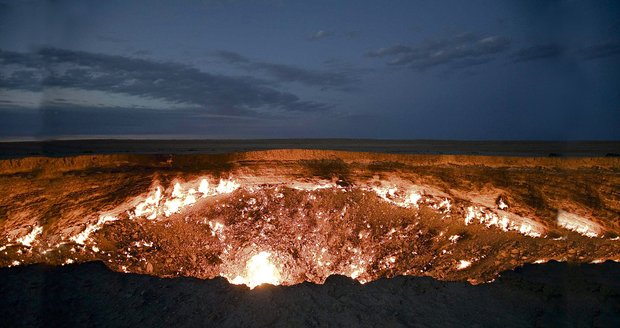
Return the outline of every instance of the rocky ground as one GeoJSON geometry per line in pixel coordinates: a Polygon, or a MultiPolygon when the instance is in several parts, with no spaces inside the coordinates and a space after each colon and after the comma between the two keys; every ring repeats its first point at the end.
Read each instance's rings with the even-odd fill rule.
{"type": "Polygon", "coordinates": [[[308,283],[291,286],[276,286],[264,285],[251,290],[243,286],[230,285],[225,279],[203,280],[191,278],[164,279],[151,276],[112,272],[99,262],[55,267],[36,265],[0,269],[0,325],[6,327],[205,327],[213,326],[226,327],[448,327],[620,327],[620,264],[611,262],[594,265],[571,265],[564,263],[551,262],[543,265],[528,265],[515,271],[505,272],[493,283],[474,286],[464,282],[445,282],[426,277],[399,277],[379,280],[362,285],[344,276],[330,276],[322,286],[308,283]]]}
{"type": "MultiPolygon", "coordinates": [[[[125,154],[61,156],[58,148],[84,155],[85,143],[58,143],[0,144],[0,149],[22,149],[17,153],[2,153],[0,171],[0,326],[207,326],[213,324],[224,326],[570,326],[619,327],[620,197],[620,158],[614,156],[614,143],[580,144],[564,152],[554,152],[562,145],[532,144],[457,145],[469,155],[420,155],[426,146],[449,150],[454,144],[389,144],[386,153],[288,149],[233,153],[200,142],[174,155],[162,155],[162,149],[180,149],[175,143],[158,146],[150,142],[145,154],[125,154]],[[468,147],[506,154],[506,145],[525,152],[525,156],[474,156],[468,147]],[[278,286],[258,286],[265,281],[278,286]]],[[[118,152],[118,147],[134,153],[143,143],[98,143],[96,153],[118,152]]],[[[349,151],[381,146],[376,143],[349,145],[349,151]]],[[[227,147],[268,147],[267,140],[253,145],[232,144],[227,147]]]]}
{"type": "Polygon", "coordinates": [[[331,274],[347,275],[363,282],[404,274],[482,283],[494,280],[498,273],[529,263],[543,263],[550,260],[592,264],[609,260],[620,261],[620,158],[557,158],[433,155],[405,155],[307,150],[275,150],[215,155],[98,155],[54,158],[34,157],[0,161],[0,267],[39,263],[60,265],[99,259],[116,271],[151,274],[164,277],[187,276],[210,279],[219,276],[244,284],[253,279],[249,267],[256,255],[271,272],[270,281],[288,285],[307,281],[321,283],[331,274]]]}

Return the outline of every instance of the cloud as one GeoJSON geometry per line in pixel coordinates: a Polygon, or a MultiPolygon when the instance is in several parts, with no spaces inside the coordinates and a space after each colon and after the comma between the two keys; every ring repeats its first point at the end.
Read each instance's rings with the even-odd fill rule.
{"type": "Polygon", "coordinates": [[[312,34],[307,37],[308,40],[313,41],[319,40],[328,37],[332,36],[335,34],[333,32],[322,30],[320,30],[312,34]]]}
{"type": "Polygon", "coordinates": [[[198,105],[178,102],[171,102],[156,98],[124,94],[125,93],[103,91],[99,90],[89,90],[65,87],[48,87],[43,91],[34,91],[19,89],[0,89],[0,102],[4,103],[6,107],[18,107],[35,109],[39,109],[43,103],[47,107],[71,107],[94,108],[120,108],[164,110],[200,108],[198,105]]]}
{"type": "Polygon", "coordinates": [[[494,60],[494,58],[486,56],[487,57],[480,57],[468,58],[450,63],[449,66],[450,68],[457,69],[466,68],[474,66],[482,65],[490,62],[494,60]]]}
{"type": "Polygon", "coordinates": [[[366,56],[380,58],[385,57],[389,58],[387,64],[393,66],[404,66],[422,70],[442,65],[450,64],[452,66],[466,66],[468,62],[477,64],[482,61],[488,62],[493,59],[495,55],[508,49],[511,41],[507,38],[499,36],[487,36],[483,37],[470,33],[464,33],[449,38],[434,40],[430,40],[416,46],[398,45],[385,48],[381,48],[367,53],[366,56]]]}
{"type": "Polygon", "coordinates": [[[596,59],[613,56],[616,56],[620,54],[620,41],[607,41],[585,47],[578,50],[578,54],[579,54],[585,59],[596,59]]]}
{"type": "Polygon", "coordinates": [[[376,50],[368,52],[366,55],[368,57],[380,57],[405,54],[413,52],[413,48],[403,45],[398,44],[400,45],[397,45],[385,48],[380,48],[376,50]]]}
{"type": "Polygon", "coordinates": [[[247,71],[259,71],[276,80],[282,82],[296,82],[308,86],[326,88],[338,88],[343,89],[357,81],[351,69],[331,69],[327,71],[314,70],[306,69],[294,66],[260,61],[254,61],[240,54],[229,51],[217,51],[215,55],[229,64],[232,64],[247,71]]]}
{"type": "MultiPolygon", "coordinates": [[[[46,96],[46,91],[71,89],[70,94],[75,94],[76,90],[101,91],[111,95],[120,94],[132,96],[132,102],[147,98],[146,102],[159,100],[164,103],[197,108],[204,113],[243,116],[255,116],[276,115],[283,112],[303,112],[324,111],[330,109],[331,105],[309,101],[304,101],[294,94],[281,91],[266,85],[257,79],[211,74],[186,65],[167,62],[159,62],[143,59],[51,48],[44,48],[32,53],[23,53],[0,51],[0,89],[34,91],[46,96]]],[[[62,103],[66,107],[74,103],[83,106],[85,100],[71,99],[64,99],[62,103]]],[[[44,98],[42,105],[49,106],[54,103],[44,98]]],[[[0,100],[4,97],[0,92],[0,100]]]]}
{"type": "Polygon", "coordinates": [[[233,64],[242,63],[250,63],[250,61],[247,57],[243,56],[242,55],[235,52],[223,50],[215,51],[215,55],[229,63],[235,63],[233,64]]]}
{"type": "Polygon", "coordinates": [[[523,48],[516,52],[513,56],[515,62],[525,62],[534,60],[543,59],[557,58],[561,56],[564,52],[564,48],[558,44],[552,43],[547,44],[543,44],[535,45],[523,48]]]}

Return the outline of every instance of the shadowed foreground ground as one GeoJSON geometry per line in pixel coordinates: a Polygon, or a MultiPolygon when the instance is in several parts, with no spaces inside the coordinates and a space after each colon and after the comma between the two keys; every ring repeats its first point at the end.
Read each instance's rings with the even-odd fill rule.
{"type": "Polygon", "coordinates": [[[553,262],[542,265],[528,265],[513,272],[505,272],[496,282],[475,286],[462,282],[444,282],[425,277],[399,277],[381,280],[362,285],[346,277],[331,276],[323,286],[307,283],[288,287],[263,285],[253,290],[228,284],[225,279],[202,280],[191,278],[164,279],[150,276],[112,272],[100,263],[92,263],[54,267],[35,265],[0,269],[0,326],[123,326],[132,327],[169,326],[181,327],[200,326],[279,326],[283,327],[306,326],[370,326],[381,327],[404,326],[431,327],[620,327],[620,264],[611,262],[594,265],[575,265],[553,262]]]}

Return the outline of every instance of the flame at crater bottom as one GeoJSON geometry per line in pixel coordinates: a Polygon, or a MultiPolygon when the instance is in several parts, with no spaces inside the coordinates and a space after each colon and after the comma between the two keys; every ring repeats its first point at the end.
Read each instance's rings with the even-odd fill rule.
{"type": "Polygon", "coordinates": [[[251,257],[246,263],[244,276],[237,275],[233,280],[229,279],[230,283],[239,285],[244,284],[252,289],[258,286],[266,283],[274,285],[280,284],[280,275],[278,270],[274,264],[269,259],[272,253],[269,252],[263,251],[251,257]]]}

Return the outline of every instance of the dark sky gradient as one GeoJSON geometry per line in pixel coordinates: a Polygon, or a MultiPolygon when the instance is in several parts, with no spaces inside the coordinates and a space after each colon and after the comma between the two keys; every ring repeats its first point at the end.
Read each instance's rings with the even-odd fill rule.
{"type": "Polygon", "coordinates": [[[620,1],[286,1],[282,0],[120,1],[0,1],[0,139],[98,136],[231,138],[335,138],[458,139],[620,140],[620,1]]]}

